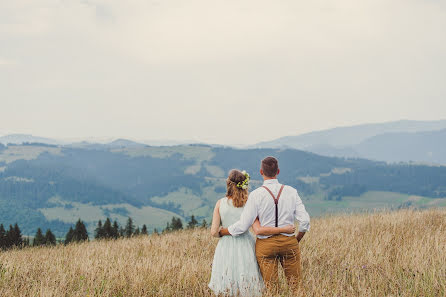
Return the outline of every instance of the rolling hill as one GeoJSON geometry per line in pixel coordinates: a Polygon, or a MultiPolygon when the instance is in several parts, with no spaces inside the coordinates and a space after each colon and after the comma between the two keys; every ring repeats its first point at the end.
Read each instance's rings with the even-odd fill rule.
{"type": "Polygon", "coordinates": [[[59,236],[63,235],[78,217],[85,221],[91,233],[97,221],[108,216],[123,224],[130,215],[137,225],[147,224],[150,229],[164,227],[173,215],[185,220],[192,214],[209,222],[215,202],[225,195],[225,181],[227,172],[233,168],[245,169],[252,174],[252,188],[262,184],[258,169],[260,160],[269,154],[278,157],[281,169],[280,180],[298,189],[311,215],[318,215],[328,212],[377,208],[429,207],[446,205],[446,167],[406,164],[389,164],[361,159],[348,159],[328,157],[293,149],[239,149],[201,145],[192,145],[157,147],[138,145],[95,146],[77,147],[36,144],[0,146],[0,223],[7,224],[19,223],[23,233],[33,235],[37,227],[50,228],[59,236]]]}

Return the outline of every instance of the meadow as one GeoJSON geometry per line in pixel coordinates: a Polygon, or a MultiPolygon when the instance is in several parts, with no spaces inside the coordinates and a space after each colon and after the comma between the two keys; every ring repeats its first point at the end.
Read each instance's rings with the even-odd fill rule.
{"type": "MultiPolygon", "coordinates": [[[[49,247],[30,248],[0,252],[0,296],[213,296],[207,286],[210,277],[213,254],[218,239],[212,238],[207,229],[193,229],[163,234],[113,240],[96,241],[49,247]]],[[[446,209],[431,209],[426,211],[403,210],[391,212],[334,215],[313,219],[311,230],[301,242],[303,273],[303,287],[302,296],[446,296],[446,209]]],[[[265,296],[291,296],[282,276],[279,291],[266,293],[265,296]]]]}

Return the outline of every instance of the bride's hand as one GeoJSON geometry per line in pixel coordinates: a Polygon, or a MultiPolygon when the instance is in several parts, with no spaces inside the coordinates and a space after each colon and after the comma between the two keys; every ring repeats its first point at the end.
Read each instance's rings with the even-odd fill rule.
{"type": "Polygon", "coordinates": [[[288,225],[284,227],[285,232],[283,233],[289,233],[287,234],[295,233],[296,229],[295,225],[288,225]]]}

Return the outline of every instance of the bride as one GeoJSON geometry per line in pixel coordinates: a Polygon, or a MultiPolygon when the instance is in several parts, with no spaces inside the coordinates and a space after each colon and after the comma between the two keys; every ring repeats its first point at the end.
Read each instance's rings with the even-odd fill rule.
{"type": "MultiPolygon", "coordinates": [[[[225,236],[220,239],[216,248],[212,265],[212,272],[209,287],[216,295],[260,296],[264,286],[255,255],[255,240],[248,230],[244,234],[237,236],[225,236]]],[[[232,224],[238,221],[248,198],[248,192],[249,174],[234,169],[230,171],[227,181],[227,195],[216,203],[213,215],[211,230],[212,236],[219,237],[219,231],[222,227],[226,228],[232,224]]],[[[251,227],[257,235],[269,235],[283,233],[294,233],[295,229],[295,225],[291,225],[284,227],[261,227],[258,218],[251,227]]]]}

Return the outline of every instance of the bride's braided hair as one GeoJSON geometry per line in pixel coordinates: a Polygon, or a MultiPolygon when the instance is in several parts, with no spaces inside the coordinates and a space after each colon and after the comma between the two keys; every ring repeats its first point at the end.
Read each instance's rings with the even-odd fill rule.
{"type": "Polygon", "coordinates": [[[237,184],[242,183],[247,177],[240,171],[236,169],[234,169],[229,172],[229,175],[227,179],[227,191],[226,195],[227,197],[232,199],[232,204],[233,202],[234,207],[243,207],[245,204],[248,198],[248,189],[243,189],[239,187],[237,187],[237,184]]]}

